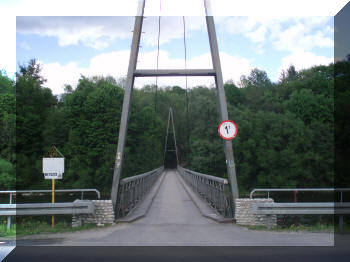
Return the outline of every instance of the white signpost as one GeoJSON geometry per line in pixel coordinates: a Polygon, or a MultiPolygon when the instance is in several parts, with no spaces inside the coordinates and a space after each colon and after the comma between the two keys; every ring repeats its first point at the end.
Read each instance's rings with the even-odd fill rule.
{"type": "Polygon", "coordinates": [[[238,130],[237,126],[233,121],[229,120],[226,120],[221,122],[218,128],[218,130],[220,137],[226,140],[231,140],[236,137],[238,130]]]}
{"type": "Polygon", "coordinates": [[[64,158],[43,158],[43,171],[45,179],[62,179],[62,175],[64,172],[64,158]]]}
{"type": "MultiPolygon", "coordinates": [[[[64,157],[53,144],[52,146],[48,153],[46,155],[50,157],[43,158],[42,166],[42,170],[44,174],[45,179],[51,179],[52,183],[52,202],[54,205],[55,201],[55,179],[62,179],[62,176],[64,172],[64,157]],[[60,156],[62,157],[57,157],[60,156]]],[[[52,215],[52,216],[52,227],[53,229],[55,224],[54,215],[52,215]]]]}

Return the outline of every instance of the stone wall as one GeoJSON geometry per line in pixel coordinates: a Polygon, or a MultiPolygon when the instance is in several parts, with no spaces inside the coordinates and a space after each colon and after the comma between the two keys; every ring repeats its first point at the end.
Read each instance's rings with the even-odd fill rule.
{"type": "Polygon", "coordinates": [[[277,225],[277,222],[276,215],[258,215],[253,213],[253,203],[273,203],[274,201],[273,199],[269,198],[253,198],[255,199],[247,198],[240,198],[235,200],[235,215],[236,223],[239,224],[244,225],[261,226],[265,226],[269,228],[273,227],[277,225]]]}
{"type": "Polygon", "coordinates": [[[75,227],[83,225],[85,223],[93,223],[99,225],[110,224],[114,224],[114,212],[112,202],[111,200],[92,200],[92,201],[94,205],[94,213],[92,214],[81,214],[73,215],[72,218],[72,227],[75,227]]]}

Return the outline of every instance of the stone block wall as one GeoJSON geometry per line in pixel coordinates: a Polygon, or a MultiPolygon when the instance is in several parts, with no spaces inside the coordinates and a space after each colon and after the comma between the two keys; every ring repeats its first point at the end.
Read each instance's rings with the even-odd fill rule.
{"type": "Polygon", "coordinates": [[[247,198],[240,198],[235,200],[235,215],[236,223],[242,225],[261,226],[265,226],[269,228],[273,227],[277,225],[277,222],[276,215],[258,215],[253,213],[253,203],[273,203],[274,201],[273,199],[269,198],[253,198],[255,199],[247,198]]]}
{"type": "Polygon", "coordinates": [[[77,227],[82,225],[85,223],[93,223],[99,225],[110,224],[114,224],[114,212],[112,202],[111,200],[92,200],[92,201],[94,205],[94,213],[92,214],[81,214],[73,215],[72,218],[72,227],[77,227]]]}

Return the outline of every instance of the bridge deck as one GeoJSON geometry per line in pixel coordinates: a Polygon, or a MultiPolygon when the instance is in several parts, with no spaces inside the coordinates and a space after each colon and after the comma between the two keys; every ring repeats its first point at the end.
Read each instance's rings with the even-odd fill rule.
{"type": "Polygon", "coordinates": [[[167,170],[161,186],[157,195],[154,200],[150,209],[144,218],[134,222],[135,225],[184,225],[216,224],[217,223],[205,218],[200,214],[197,208],[183,187],[179,180],[180,178],[177,172],[173,170],[167,170]]]}

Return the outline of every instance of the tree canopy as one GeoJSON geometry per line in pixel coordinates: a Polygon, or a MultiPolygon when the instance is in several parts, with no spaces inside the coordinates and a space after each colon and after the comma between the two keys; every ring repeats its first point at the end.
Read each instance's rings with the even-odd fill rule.
{"type": "MultiPolygon", "coordinates": [[[[345,88],[337,91],[340,109],[335,115],[341,121],[334,126],[334,82],[349,86],[350,62],[344,61],[326,66],[318,66],[298,71],[292,66],[281,74],[280,81],[274,84],[263,70],[255,69],[247,76],[242,76],[238,85],[230,81],[225,84],[225,88],[230,119],[238,124],[238,134],[233,143],[239,188],[243,193],[257,187],[332,187],[334,175],[334,132],[350,128],[346,115],[350,97],[349,90],[345,88]]],[[[66,85],[65,92],[58,97],[52,94],[40,72],[40,66],[33,60],[21,67],[15,82],[0,73],[0,151],[0,188],[12,189],[15,182],[15,170],[17,170],[17,188],[49,188],[41,173],[41,159],[53,144],[65,155],[66,163],[64,178],[58,182],[58,188],[97,188],[105,192],[110,192],[124,92],[122,81],[117,81],[111,77],[81,77],[76,87],[66,85]]],[[[188,115],[186,100],[186,89],[176,86],[158,88],[156,111],[155,106],[155,86],[145,86],[140,89],[134,89],[126,144],[123,177],[142,173],[162,165],[169,106],[173,107],[180,165],[196,171],[227,178],[222,139],[217,134],[219,119],[216,92],[215,88],[200,86],[188,89],[188,115]]],[[[347,135],[339,136],[335,143],[340,145],[343,151],[336,151],[336,155],[344,154],[349,147],[347,135]]],[[[348,164],[344,163],[335,170],[341,173],[348,164]]]]}

